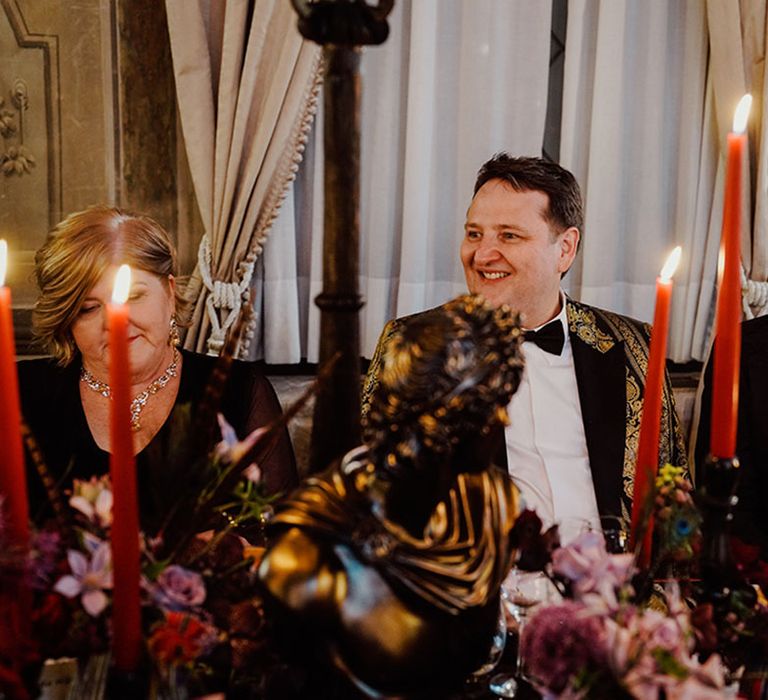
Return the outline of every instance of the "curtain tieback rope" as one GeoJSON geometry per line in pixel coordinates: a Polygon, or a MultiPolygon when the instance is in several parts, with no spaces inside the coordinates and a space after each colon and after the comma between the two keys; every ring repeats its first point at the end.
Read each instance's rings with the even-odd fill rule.
{"type": "Polygon", "coordinates": [[[220,280],[214,280],[212,274],[212,255],[209,235],[206,233],[202,238],[198,252],[198,261],[199,269],[203,283],[208,293],[206,301],[206,309],[211,325],[211,331],[207,340],[207,354],[218,355],[224,345],[227,331],[238,317],[243,301],[246,297],[251,282],[255,260],[243,262],[237,267],[241,278],[239,282],[233,281],[227,282],[220,280]],[[220,310],[229,310],[221,322],[220,318],[220,310]]]}
{"type": "Polygon", "coordinates": [[[768,282],[751,280],[747,278],[744,268],[742,266],[741,275],[743,305],[746,318],[750,319],[768,313],[768,282]]]}

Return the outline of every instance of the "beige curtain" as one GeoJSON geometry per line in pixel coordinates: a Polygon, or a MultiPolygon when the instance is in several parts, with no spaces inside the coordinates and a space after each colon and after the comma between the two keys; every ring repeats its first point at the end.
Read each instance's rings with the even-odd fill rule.
{"type": "Polygon", "coordinates": [[[755,195],[754,218],[750,204],[750,188],[745,188],[742,217],[742,255],[745,317],[750,318],[768,313],[768,210],[768,149],[765,138],[768,117],[765,62],[766,46],[766,0],[708,0],[707,6],[711,51],[711,67],[716,104],[721,153],[725,153],[726,134],[730,128],[736,103],[745,92],[750,92],[754,98],[749,123],[751,190],[755,195]]]}
{"type": "MultiPolygon", "coordinates": [[[[215,355],[221,348],[226,333],[247,297],[254,265],[288,187],[295,175],[315,108],[320,79],[320,48],[303,40],[296,29],[296,16],[287,0],[166,0],[170,38],[180,118],[193,183],[205,231],[199,248],[198,263],[186,292],[194,307],[184,346],[215,355]]],[[[241,356],[249,356],[250,329],[240,349],[241,356]]]]}

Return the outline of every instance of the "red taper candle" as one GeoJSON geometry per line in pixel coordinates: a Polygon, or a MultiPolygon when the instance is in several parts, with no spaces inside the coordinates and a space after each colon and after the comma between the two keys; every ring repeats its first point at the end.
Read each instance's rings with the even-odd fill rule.
{"type": "Polygon", "coordinates": [[[656,282],[656,297],[654,319],[651,336],[639,436],[633,495],[631,530],[631,545],[634,550],[644,524],[645,531],[638,561],[640,568],[648,568],[650,562],[653,521],[651,516],[649,499],[652,492],[658,467],[662,399],[665,377],[665,363],[672,290],[672,277],[680,259],[681,249],[678,245],[670,254],[656,282]]]}
{"type": "Polygon", "coordinates": [[[21,414],[19,401],[18,378],[15,357],[15,350],[10,289],[4,285],[7,262],[7,244],[5,240],[0,240],[0,492],[3,496],[3,515],[7,520],[6,526],[11,539],[16,545],[27,548],[29,540],[29,512],[24,458],[21,431],[21,414]]]}
{"type": "Polygon", "coordinates": [[[135,671],[140,663],[142,644],[141,633],[139,579],[140,575],[139,528],[136,474],[133,447],[133,435],[130,422],[130,369],[128,343],[129,310],[126,304],[130,287],[130,268],[124,264],[117,272],[112,301],[107,308],[109,340],[109,376],[111,395],[110,426],[110,469],[113,493],[113,514],[111,531],[113,572],[113,664],[118,670],[128,672],[135,671]]]}
{"type": "Polygon", "coordinates": [[[742,171],[747,142],[745,131],[752,97],[746,94],[740,101],[735,113],[732,132],[728,134],[726,176],[716,319],[716,335],[714,352],[711,437],[710,450],[714,457],[728,459],[735,457],[737,428],[742,306],[740,271],[741,254],[740,245],[742,187],[742,171]]]}

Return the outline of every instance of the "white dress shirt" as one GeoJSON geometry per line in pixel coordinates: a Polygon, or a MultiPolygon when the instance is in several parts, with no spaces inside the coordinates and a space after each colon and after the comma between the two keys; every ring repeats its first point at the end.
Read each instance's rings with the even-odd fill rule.
{"type": "Polygon", "coordinates": [[[546,352],[532,342],[524,342],[522,346],[525,368],[519,389],[513,396],[508,408],[510,423],[505,430],[506,446],[509,471],[520,491],[526,506],[536,510],[545,527],[555,523],[560,525],[561,542],[566,543],[585,529],[600,530],[600,519],[590,467],[573,359],[567,324],[565,298],[561,293],[561,311],[556,318],[563,324],[565,340],[560,356],[546,352]]]}

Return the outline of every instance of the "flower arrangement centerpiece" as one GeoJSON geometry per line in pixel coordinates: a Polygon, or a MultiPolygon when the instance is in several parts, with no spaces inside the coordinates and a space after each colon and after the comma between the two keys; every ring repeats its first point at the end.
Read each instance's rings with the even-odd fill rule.
{"type": "Polygon", "coordinates": [[[724,667],[716,653],[702,663],[695,654],[696,638],[689,610],[680,597],[679,588],[672,582],[664,591],[665,606],[645,607],[635,601],[631,580],[633,572],[633,554],[607,554],[602,533],[586,532],[569,545],[554,551],[551,568],[567,600],[540,609],[525,628],[521,648],[528,672],[545,697],[580,698],[701,698],[722,698],[724,689],[724,667]]]}
{"type": "MultiPolygon", "coordinates": [[[[140,534],[140,585],[143,662],[139,675],[156,696],[159,688],[166,697],[193,697],[215,691],[256,693],[267,680],[267,669],[273,661],[267,642],[262,602],[256,582],[256,569],[263,551],[263,526],[270,516],[274,498],[264,495],[259,464],[289,420],[300,410],[327,375],[328,367],[321,370],[315,383],[279,418],[240,439],[218,410],[235,340],[230,339],[199,406],[178,405],[170,416],[169,449],[161,455],[164,483],[175,487],[153,495],[155,508],[140,534]]],[[[73,696],[91,698],[112,697],[105,690],[110,663],[113,577],[111,536],[113,495],[109,476],[74,481],[64,494],[55,487],[31,435],[26,435],[29,451],[45,485],[53,517],[33,528],[28,552],[9,548],[0,510],[0,595],[11,596],[18,590],[29,591],[30,620],[8,625],[0,615],[0,696],[18,699],[33,696],[43,660],[78,659],[81,674],[73,696]],[[3,629],[22,629],[24,639],[3,640],[3,629]]],[[[14,609],[13,604],[2,604],[0,612],[14,609]]]]}
{"type": "MultiPolygon", "coordinates": [[[[209,490],[187,505],[189,521],[170,514],[166,524],[169,529],[141,536],[142,621],[147,656],[157,683],[169,689],[182,685],[194,695],[211,690],[258,686],[263,665],[263,612],[254,584],[255,566],[262,550],[238,533],[255,533],[271,510],[270,499],[263,495],[258,465],[248,460],[255,446],[270,432],[262,427],[240,442],[231,427],[219,415],[222,437],[207,461],[209,490]],[[205,529],[202,512],[217,512],[228,525],[212,530],[205,529]],[[239,476],[226,499],[213,498],[234,472],[239,476]],[[172,540],[164,537],[166,530],[174,533],[172,540]]],[[[110,645],[110,609],[113,584],[110,539],[112,493],[109,475],[87,481],[75,480],[69,494],[66,524],[59,517],[33,533],[28,560],[3,561],[3,573],[22,578],[33,592],[31,634],[36,659],[71,657],[83,659],[106,658],[110,645]]],[[[22,697],[20,676],[9,663],[0,685],[12,697],[22,697]]],[[[0,530],[0,550],[4,551],[3,534],[0,530]]]]}
{"type": "MultiPolygon", "coordinates": [[[[569,545],[551,550],[552,531],[529,537],[528,549],[539,553],[533,560],[548,574],[563,597],[561,602],[539,608],[522,632],[521,649],[528,676],[546,698],[636,698],[642,700],[685,698],[703,699],[735,696],[737,683],[725,684],[740,678],[743,690],[751,667],[768,657],[768,608],[759,588],[746,583],[715,600],[708,598],[698,570],[702,520],[683,469],[667,465],[660,469],[651,493],[655,540],[654,555],[649,571],[638,571],[635,553],[608,554],[601,532],[585,532],[569,545]]],[[[742,574],[763,570],[753,561],[742,567],[742,574]]]]}

